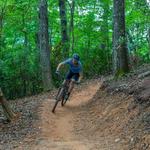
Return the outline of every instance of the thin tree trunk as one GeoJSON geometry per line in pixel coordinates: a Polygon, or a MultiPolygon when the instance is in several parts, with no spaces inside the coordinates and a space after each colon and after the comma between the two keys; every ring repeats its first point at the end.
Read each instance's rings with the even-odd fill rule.
{"type": "Polygon", "coordinates": [[[114,0],[114,12],[113,19],[114,17],[113,24],[113,28],[114,26],[113,33],[113,66],[114,74],[117,76],[115,77],[122,75],[127,72],[129,71],[128,63],[128,59],[126,43],[125,26],[125,11],[124,0],[114,0]]]}
{"type": "Polygon", "coordinates": [[[74,49],[74,18],[75,4],[75,0],[72,0],[72,2],[70,4],[68,0],[68,2],[70,9],[70,19],[69,32],[69,40],[70,38],[69,42],[70,40],[71,50],[73,53],[74,49]]]}
{"type": "Polygon", "coordinates": [[[0,51],[1,49],[1,48],[3,44],[2,45],[3,41],[2,36],[3,24],[3,10],[0,14],[0,51]]]}
{"type": "Polygon", "coordinates": [[[67,26],[67,21],[66,6],[66,0],[59,0],[59,7],[60,13],[61,27],[61,39],[63,48],[63,52],[64,58],[68,57],[69,53],[69,40],[67,26]]]}
{"type": "Polygon", "coordinates": [[[47,0],[40,0],[39,11],[39,21],[40,27],[39,32],[40,48],[40,59],[42,75],[43,86],[45,91],[50,90],[52,86],[51,72],[50,63],[50,51],[49,42],[48,25],[48,21],[47,4],[47,0]]]}
{"type": "Polygon", "coordinates": [[[103,0],[102,2],[104,11],[102,18],[103,18],[103,23],[101,27],[101,32],[103,33],[102,35],[101,48],[103,49],[105,56],[107,60],[107,66],[106,66],[108,70],[110,69],[110,65],[111,59],[109,56],[109,30],[108,23],[109,9],[109,5],[108,1],[103,0]]]}
{"type": "Polygon", "coordinates": [[[5,9],[6,7],[7,1],[5,0],[2,7],[1,5],[0,8],[0,51],[1,49],[2,48],[4,44],[3,33],[3,22],[5,13],[5,9]]]}
{"type": "Polygon", "coordinates": [[[23,95],[26,95],[27,94],[27,90],[28,82],[27,84],[28,80],[27,72],[26,67],[27,69],[28,54],[28,39],[27,32],[25,28],[25,21],[26,23],[25,18],[24,12],[26,11],[23,11],[22,18],[22,22],[23,30],[22,31],[24,35],[24,42],[23,57],[24,55],[23,59],[22,74],[23,88],[23,95]]]}
{"type": "Polygon", "coordinates": [[[148,58],[150,61],[150,27],[148,30],[148,43],[149,47],[148,54],[148,58]]]}

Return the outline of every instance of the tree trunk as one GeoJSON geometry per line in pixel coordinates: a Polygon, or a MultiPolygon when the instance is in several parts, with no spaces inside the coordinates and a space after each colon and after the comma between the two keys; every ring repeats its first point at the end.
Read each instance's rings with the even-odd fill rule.
{"type": "Polygon", "coordinates": [[[39,11],[39,25],[40,23],[39,28],[40,28],[39,31],[40,51],[40,59],[42,75],[43,86],[45,91],[50,90],[52,86],[51,76],[50,59],[50,50],[49,43],[48,26],[48,20],[47,5],[47,1],[45,0],[40,0],[39,11]]]}
{"type": "Polygon", "coordinates": [[[128,59],[126,43],[125,26],[125,11],[124,0],[114,0],[113,3],[114,3],[113,22],[113,70],[116,77],[122,75],[127,72],[129,71],[128,63],[128,59]]]}
{"type": "Polygon", "coordinates": [[[15,113],[14,113],[6,100],[3,95],[1,88],[0,89],[0,104],[1,104],[4,111],[4,113],[8,121],[10,121],[16,116],[15,113]]]}
{"type": "Polygon", "coordinates": [[[4,44],[3,33],[3,26],[4,16],[5,14],[7,1],[6,0],[3,4],[3,6],[0,6],[0,51],[1,49],[2,48],[4,44]]]}
{"type": "Polygon", "coordinates": [[[110,66],[111,58],[109,56],[109,29],[108,24],[109,8],[109,2],[104,0],[102,0],[103,7],[104,11],[102,18],[103,18],[103,23],[101,27],[102,38],[101,43],[101,48],[103,49],[105,57],[107,62],[107,66],[106,67],[108,71],[110,70],[110,66]]]}
{"type": "Polygon", "coordinates": [[[1,48],[3,44],[2,45],[3,41],[2,36],[3,22],[3,10],[0,14],[0,51],[1,49],[1,48]]]}
{"type": "Polygon", "coordinates": [[[75,0],[71,0],[73,1],[71,3],[67,2],[69,3],[70,11],[70,19],[69,32],[69,37],[70,41],[69,39],[70,43],[71,50],[73,53],[74,49],[74,18],[75,4],[75,0]]]}
{"type": "Polygon", "coordinates": [[[22,10],[23,14],[22,15],[22,24],[23,30],[22,31],[24,35],[24,44],[23,53],[23,57],[22,64],[23,62],[22,71],[22,79],[23,85],[22,83],[23,87],[22,86],[23,90],[23,95],[26,95],[27,94],[27,90],[28,82],[27,84],[28,80],[27,69],[26,70],[28,63],[27,65],[28,59],[28,35],[26,34],[28,34],[26,30],[26,29],[25,25],[26,26],[25,22],[26,24],[25,16],[25,12],[26,11],[22,10]]]}
{"type": "Polygon", "coordinates": [[[149,27],[148,34],[148,39],[149,49],[149,53],[148,51],[149,55],[149,60],[150,58],[150,29],[149,27]]]}
{"type": "Polygon", "coordinates": [[[66,6],[66,0],[59,0],[59,7],[60,13],[61,27],[61,39],[63,50],[63,56],[64,58],[68,57],[69,53],[69,41],[68,34],[67,25],[67,21],[66,6]]]}

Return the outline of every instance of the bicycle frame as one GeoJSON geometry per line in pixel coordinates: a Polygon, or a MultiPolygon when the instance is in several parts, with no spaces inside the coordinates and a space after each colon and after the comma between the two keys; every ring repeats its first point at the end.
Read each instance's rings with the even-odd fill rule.
{"type": "Polygon", "coordinates": [[[61,87],[60,87],[56,96],[56,101],[54,106],[52,110],[53,114],[54,113],[57,105],[60,100],[61,102],[61,106],[65,106],[63,105],[67,102],[67,98],[66,100],[65,97],[68,91],[70,83],[70,81],[63,81],[63,83],[61,87]]]}

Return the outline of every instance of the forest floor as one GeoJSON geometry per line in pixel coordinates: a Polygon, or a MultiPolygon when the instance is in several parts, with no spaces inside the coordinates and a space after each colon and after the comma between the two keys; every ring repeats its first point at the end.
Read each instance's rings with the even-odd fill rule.
{"type": "Polygon", "coordinates": [[[0,122],[0,149],[5,150],[9,149],[26,150],[111,150],[150,150],[150,75],[146,72],[150,69],[150,65],[145,65],[132,72],[125,77],[115,81],[110,79],[112,77],[92,79],[86,81],[80,85],[75,87],[70,99],[64,107],[58,106],[55,114],[51,113],[51,110],[54,104],[55,98],[54,100],[57,90],[39,95],[16,100],[10,102],[17,113],[19,111],[19,117],[11,123],[5,125],[3,121],[0,122]]]}

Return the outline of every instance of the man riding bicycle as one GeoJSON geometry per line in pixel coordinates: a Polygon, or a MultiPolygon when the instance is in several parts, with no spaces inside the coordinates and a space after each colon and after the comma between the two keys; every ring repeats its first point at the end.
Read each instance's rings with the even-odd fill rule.
{"type": "Polygon", "coordinates": [[[70,84],[67,95],[66,95],[65,99],[68,99],[71,92],[74,86],[74,83],[80,83],[82,76],[82,64],[81,64],[79,55],[75,53],[74,55],[73,53],[73,57],[68,59],[64,61],[59,64],[56,70],[56,74],[59,74],[59,71],[62,66],[66,64],[70,65],[69,66],[69,70],[63,83],[65,86],[65,84],[69,84],[70,82],[70,84]]]}

